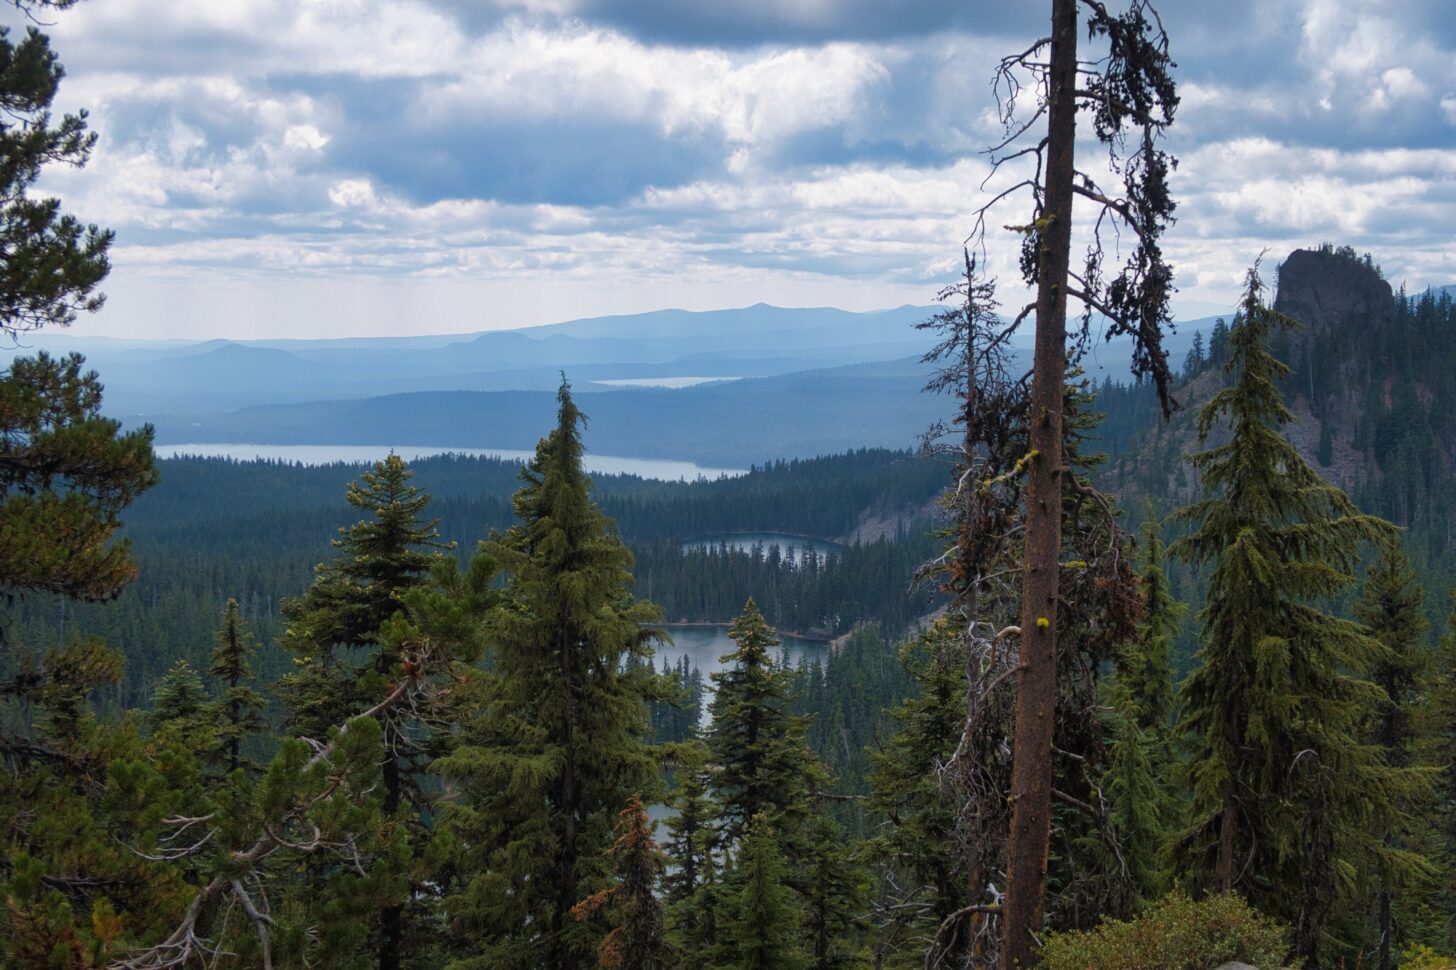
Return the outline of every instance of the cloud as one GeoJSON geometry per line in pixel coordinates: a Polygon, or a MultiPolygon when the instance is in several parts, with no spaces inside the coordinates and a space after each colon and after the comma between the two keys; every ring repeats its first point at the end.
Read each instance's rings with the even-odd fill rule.
{"type": "MultiPolygon", "coordinates": [[[[665,305],[697,279],[706,293],[740,293],[745,303],[769,293],[883,292],[886,303],[927,298],[951,276],[985,190],[982,148],[999,134],[989,82],[995,59],[1045,29],[1043,5],[934,0],[908,5],[865,0],[489,0],[219,0],[178,6],[157,0],[108,0],[55,15],[54,43],[70,73],[60,93],[65,108],[87,106],[102,140],[88,169],[47,172],[44,185],[81,216],[118,229],[117,278],[158,281],[233,280],[260,286],[472,280],[525,288],[517,303],[559,307],[564,293],[582,293],[579,313],[610,312],[600,294],[665,305]]],[[[1449,282],[1456,272],[1447,237],[1456,190],[1456,6],[1442,0],[1169,0],[1161,5],[1184,99],[1168,145],[1183,160],[1176,176],[1179,222],[1166,240],[1189,298],[1218,301],[1237,291],[1239,270],[1266,245],[1349,242],[1418,281],[1449,282]]],[[[1015,288],[1016,241],[997,228],[989,242],[993,267],[1015,288]]],[[[118,330],[147,325],[147,311],[111,309],[118,330]]]]}

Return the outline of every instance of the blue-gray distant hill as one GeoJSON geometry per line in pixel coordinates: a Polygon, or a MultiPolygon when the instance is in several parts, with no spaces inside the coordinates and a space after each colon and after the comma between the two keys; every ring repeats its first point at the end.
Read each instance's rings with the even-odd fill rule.
{"type": "Polygon", "coordinates": [[[45,349],[55,353],[81,351],[104,378],[108,412],[131,419],[212,413],[252,406],[369,397],[420,390],[550,390],[562,369],[572,370],[581,392],[611,389],[598,381],[676,377],[756,377],[903,357],[924,352],[930,341],[912,325],[933,313],[933,308],[907,306],[862,314],[830,308],[790,309],[761,305],[703,313],[678,310],[580,320],[539,327],[448,336],[326,340],[209,341],[197,343],[74,337],[63,333],[33,334],[17,352],[45,349]]]}
{"type": "MultiPolygon", "coordinates": [[[[589,418],[584,440],[594,453],[691,460],[703,465],[745,465],[775,458],[830,454],[864,446],[907,447],[948,405],[948,400],[919,393],[926,370],[915,358],[673,389],[634,388],[589,396],[579,401],[589,418]]],[[[441,391],[397,394],[365,399],[257,407],[181,421],[158,419],[158,443],[215,442],[265,442],[275,444],[401,444],[471,448],[531,449],[554,421],[555,399],[553,391],[441,391]]]]}
{"type": "MultiPolygon", "coordinates": [[[[359,444],[386,443],[415,446],[529,448],[551,421],[552,399],[562,372],[568,373],[594,422],[587,443],[598,452],[743,464],[779,457],[804,457],[864,446],[908,447],[942,406],[918,393],[926,372],[916,361],[933,344],[933,335],[915,328],[938,308],[907,306],[865,313],[826,308],[795,309],[760,305],[702,313],[678,310],[585,319],[538,327],[459,335],[319,340],[205,341],[131,341],[47,333],[28,338],[28,349],[83,352],[103,379],[107,412],[133,425],[149,420],[159,428],[159,443],[359,444]],[[623,386],[624,381],[724,381],[676,392],[623,386]]],[[[1091,379],[1126,379],[1130,347],[1125,341],[1096,343],[1081,365],[1091,379]]],[[[1176,367],[1197,329],[1210,330],[1210,320],[1183,324],[1168,345],[1176,367]]]]}

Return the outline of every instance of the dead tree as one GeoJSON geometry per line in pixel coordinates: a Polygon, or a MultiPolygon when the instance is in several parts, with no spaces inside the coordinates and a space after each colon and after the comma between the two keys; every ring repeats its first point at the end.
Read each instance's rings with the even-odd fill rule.
{"type": "Polygon", "coordinates": [[[923,438],[921,454],[949,463],[953,479],[942,500],[951,516],[947,552],[921,569],[921,579],[933,578],[950,598],[946,617],[963,633],[963,657],[937,657],[936,663],[964,662],[965,714],[957,749],[935,768],[942,796],[953,807],[955,850],[964,861],[967,904],[945,918],[930,941],[924,958],[927,970],[965,965],[984,966],[996,952],[999,933],[994,884],[1004,859],[1009,758],[1004,739],[1010,713],[1011,679],[1018,661],[1010,629],[1002,621],[1015,602],[1013,563],[1020,533],[1021,477],[1017,466],[1024,448],[1027,405],[1026,380],[1012,375],[1008,341],[1015,327],[996,316],[995,283],[977,275],[976,260],[966,251],[963,280],[938,295],[946,308],[918,327],[935,331],[941,339],[923,360],[938,365],[925,390],[954,395],[957,405],[952,423],[933,426],[923,438]]]}
{"type": "Polygon", "coordinates": [[[1131,0],[1125,13],[1113,16],[1100,0],[1052,0],[1051,34],[1000,63],[994,80],[1006,136],[990,150],[994,175],[1013,166],[1030,167],[1030,173],[996,195],[979,210],[973,237],[983,246],[988,216],[1015,197],[1030,197],[1030,219],[1016,228],[1023,234],[1020,269],[1037,298],[1015,316],[1017,324],[1035,312],[1036,332],[1025,465],[1027,497],[1010,827],[1003,920],[1002,967],[1030,966],[1038,960],[1038,936],[1043,920],[1052,814],[1053,740],[1056,719],[1062,501],[1065,484],[1063,401],[1068,359],[1078,359],[1088,347],[1094,315],[1103,317],[1105,336],[1129,335],[1134,339],[1133,374],[1154,381],[1166,416],[1174,404],[1168,396],[1169,370],[1161,341],[1173,281],[1159,242],[1175,208],[1166,181],[1175,162],[1159,145],[1177,106],[1166,37],[1157,13],[1146,0],[1131,0]],[[1077,120],[1085,113],[1110,157],[1109,171],[1121,184],[1113,190],[1075,163],[1077,120]],[[1089,243],[1079,271],[1072,270],[1073,204],[1078,197],[1096,213],[1087,222],[1089,243]],[[1103,274],[1106,233],[1128,234],[1131,252],[1113,277],[1103,274]],[[1079,11],[1086,8],[1088,37],[1101,48],[1097,60],[1078,59],[1079,11]],[[1070,298],[1082,307],[1080,326],[1068,344],[1067,305],[1070,298]],[[1029,112],[1021,108],[1023,92],[1036,94],[1029,112]]]}

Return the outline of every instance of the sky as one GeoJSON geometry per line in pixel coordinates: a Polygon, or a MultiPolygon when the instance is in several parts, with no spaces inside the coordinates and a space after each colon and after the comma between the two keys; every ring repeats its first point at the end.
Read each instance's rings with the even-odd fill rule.
{"type": "MultiPolygon", "coordinates": [[[[74,324],[73,333],[142,337],[305,337],[462,332],[664,308],[712,309],[758,303],[864,309],[927,303],[955,277],[976,209],[995,188],[983,150],[1002,133],[990,82],[996,60],[1045,33],[1048,2],[1025,0],[197,0],[92,0],[43,18],[67,74],[56,107],[87,110],[101,141],[86,169],[47,171],[40,185],[81,218],[116,230],[107,308],[74,324]]],[[[1438,0],[1162,0],[1182,100],[1166,146],[1180,160],[1173,184],[1178,220],[1165,237],[1185,320],[1230,307],[1252,260],[1327,241],[1372,253],[1392,281],[1416,288],[1456,283],[1456,3],[1438,0]]],[[[1026,220],[1014,205],[993,221],[985,255],[1007,305],[1020,303],[1015,240],[998,226],[1026,220]]],[[[1096,144],[1078,148],[1096,172],[1096,144]]]]}

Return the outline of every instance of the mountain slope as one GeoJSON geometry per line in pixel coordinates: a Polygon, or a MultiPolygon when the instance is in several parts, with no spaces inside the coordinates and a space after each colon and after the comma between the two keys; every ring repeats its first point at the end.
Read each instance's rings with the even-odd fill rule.
{"type": "MultiPolygon", "coordinates": [[[[1362,508],[1406,527],[1406,543],[1431,576],[1456,573],[1456,306],[1451,293],[1433,290],[1402,300],[1373,264],[1347,250],[1325,248],[1292,252],[1279,269],[1275,308],[1299,321],[1301,329],[1277,336],[1273,351],[1293,369],[1283,386],[1286,402],[1297,419],[1284,432],[1308,462],[1354,497],[1362,508]]],[[[1225,380],[1216,355],[1195,371],[1174,392],[1185,408],[1165,424],[1153,419],[1150,390],[1142,388],[1105,389],[1097,407],[1116,413],[1119,425],[1106,429],[1118,452],[1105,470],[1105,485],[1131,508],[1148,496],[1165,512],[1191,501],[1199,492],[1194,471],[1181,457],[1196,449],[1195,415],[1225,380]]]]}

